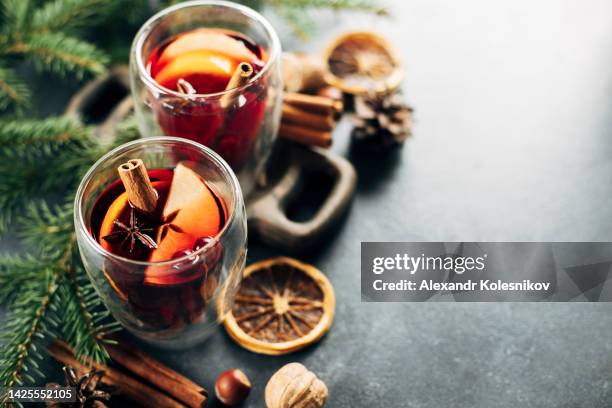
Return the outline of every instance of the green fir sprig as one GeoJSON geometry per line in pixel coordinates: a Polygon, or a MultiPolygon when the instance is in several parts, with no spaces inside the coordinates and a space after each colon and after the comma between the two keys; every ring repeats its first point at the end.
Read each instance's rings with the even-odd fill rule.
{"type": "Polygon", "coordinates": [[[100,154],[100,148],[91,136],[91,129],[85,126],[75,117],[54,117],[41,120],[0,120],[0,233],[4,232],[17,213],[34,200],[51,193],[64,192],[67,186],[74,184],[86,168],[100,154]]]}
{"type": "Polygon", "coordinates": [[[29,106],[32,92],[25,82],[19,76],[15,67],[21,61],[31,61],[39,72],[50,72],[64,77],[69,75],[81,78],[88,74],[98,75],[105,71],[108,57],[92,43],[78,37],[77,29],[86,27],[110,12],[114,8],[107,6],[113,2],[101,0],[51,0],[37,8],[38,2],[30,0],[0,0],[0,61],[0,111],[11,109],[19,113],[29,106]]]}
{"type": "Polygon", "coordinates": [[[115,143],[105,147],[93,137],[93,129],[84,125],[74,116],[39,120],[4,120],[0,130],[0,163],[13,163],[0,169],[0,192],[8,192],[13,189],[10,200],[4,199],[0,203],[4,205],[0,213],[6,219],[8,213],[13,222],[4,224],[12,236],[18,239],[27,251],[25,255],[19,256],[8,254],[0,255],[0,304],[7,308],[6,325],[0,331],[0,386],[12,386],[35,382],[45,342],[61,335],[73,348],[77,356],[102,361],[108,357],[104,345],[111,342],[107,335],[118,329],[88,280],[78,254],[73,223],[73,198],[75,187],[84,173],[99,156],[116,145],[139,137],[131,120],[117,126],[115,143]],[[48,194],[41,197],[41,192],[49,193],[55,189],[55,198],[67,203],[53,206],[47,203],[48,194]],[[22,177],[31,177],[26,183],[20,183],[22,177]],[[30,175],[30,167],[37,169],[30,175]],[[56,167],[45,168],[50,164],[56,167]]]}

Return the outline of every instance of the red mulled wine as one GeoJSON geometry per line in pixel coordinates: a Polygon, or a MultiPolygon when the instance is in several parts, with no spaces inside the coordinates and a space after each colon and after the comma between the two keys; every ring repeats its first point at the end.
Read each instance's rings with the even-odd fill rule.
{"type": "Polygon", "coordinates": [[[161,129],[168,135],[187,138],[203,144],[218,152],[231,166],[237,172],[247,163],[255,146],[259,129],[263,122],[266,104],[266,85],[263,78],[247,87],[240,94],[228,96],[232,99],[231,104],[224,104],[222,96],[216,97],[212,95],[233,88],[230,84],[232,77],[241,64],[248,63],[252,68],[251,78],[255,77],[263,68],[268,58],[263,49],[245,35],[232,31],[210,28],[199,28],[175,36],[161,45],[151,54],[147,68],[152,78],[163,87],[184,94],[184,98],[153,99],[152,103],[161,129]]]}
{"type": "Polygon", "coordinates": [[[145,212],[131,204],[125,186],[119,179],[108,186],[97,199],[93,208],[90,223],[90,232],[96,241],[106,250],[118,256],[135,261],[145,261],[151,263],[137,265],[109,257],[104,266],[104,274],[121,299],[128,303],[135,315],[151,328],[178,328],[199,318],[203,313],[207,303],[215,289],[221,267],[222,255],[221,246],[215,239],[227,221],[226,205],[206,181],[187,165],[180,163],[173,169],[154,169],[147,172],[151,184],[157,195],[156,207],[153,211],[145,212]],[[197,251],[207,245],[213,245],[201,253],[197,251]]]}

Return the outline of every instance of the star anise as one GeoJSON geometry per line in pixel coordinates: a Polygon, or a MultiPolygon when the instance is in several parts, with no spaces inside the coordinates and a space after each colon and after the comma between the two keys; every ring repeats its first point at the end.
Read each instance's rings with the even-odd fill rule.
{"type": "Polygon", "coordinates": [[[153,238],[146,233],[152,233],[155,228],[147,227],[145,224],[138,221],[135,210],[131,209],[129,226],[118,220],[119,219],[114,220],[114,225],[119,228],[119,229],[101,238],[107,242],[112,244],[117,243],[122,247],[129,243],[129,252],[132,253],[134,251],[136,243],[138,242],[150,249],[157,249],[157,244],[153,238]]]}
{"type": "Polygon", "coordinates": [[[160,226],[159,241],[163,240],[167,234],[169,229],[179,233],[184,233],[184,230],[177,225],[172,223],[178,214],[180,210],[176,210],[168,215],[162,220],[163,224],[160,226]]]}
{"type": "MultiPolygon", "coordinates": [[[[63,367],[66,380],[66,386],[76,387],[76,399],[74,403],[52,402],[47,402],[47,407],[54,408],[102,408],[106,407],[103,401],[108,401],[111,397],[108,387],[101,389],[101,380],[104,374],[102,371],[95,370],[85,373],[79,373],[69,366],[63,367]]],[[[52,388],[61,387],[57,383],[48,384],[48,388],[52,388]]]]}

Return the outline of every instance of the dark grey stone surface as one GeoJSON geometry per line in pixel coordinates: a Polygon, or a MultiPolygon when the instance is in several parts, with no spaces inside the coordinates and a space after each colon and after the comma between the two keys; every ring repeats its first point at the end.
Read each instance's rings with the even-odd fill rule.
{"type": "MultiPolygon", "coordinates": [[[[343,225],[320,252],[306,258],[329,276],[337,291],[337,314],[331,331],[319,345],[286,357],[258,356],[240,348],[220,329],[209,341],[187,352],[168,352],[147,348],[153,355],[212,390],[216,375],[229,367],[241,367],[256,386],[245,407],[262,407],[265,382],[274,371],[288,361],[302,361],[330,386],[329,407],[361,407],[610,407],[612,403],[612,304],[369,304],[360,302],[359,241],[429,240],[446,241],[612,241],[612,84],[612,3],[605,1],[550,0],[509,2],[414,0],[392,4],[393,20],[374,20],[368,16],[319,16],[324,31],[306,48],[315,48],[346,28],[369,28],[393,37],[406,64],[405,94],[416,109],[415,136],[399,154],[385,161],[353,157],[361,179],[352,208],[343,225]]],[[[346,123],[338,129],[334,150],[348,156],[346,123]]],[[[277,253],[253,246],[248,261],[277,253]]]]}

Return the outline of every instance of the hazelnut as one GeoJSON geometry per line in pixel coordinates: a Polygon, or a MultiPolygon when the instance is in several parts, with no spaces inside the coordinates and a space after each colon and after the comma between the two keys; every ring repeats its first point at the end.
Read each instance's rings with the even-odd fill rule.
{"type": "Polygon", "coordinates": [[[248,377],[241,370],[233,368],[223,372],[218,377],[215,383],[215,392],[219,400],[224,404],[230,406],[237,405],[246,399],[252,387],[248,377]]]}
{"type": "Polygon", "coordinates": [[[265,388],[265,401],[267,408],[300,408],[304,407],[313,408],[320,408],[324,406],[328,395],[328,390],[326,385],[304,366],[299,363],[289,363],[277,371],[270,379],[265,388]]]}

